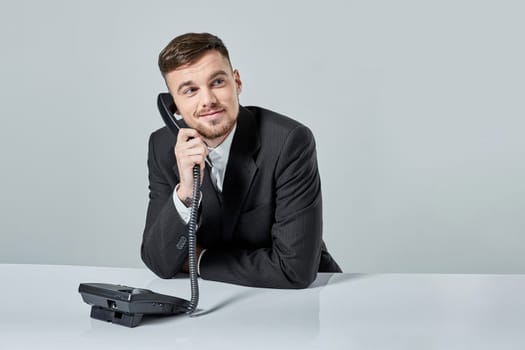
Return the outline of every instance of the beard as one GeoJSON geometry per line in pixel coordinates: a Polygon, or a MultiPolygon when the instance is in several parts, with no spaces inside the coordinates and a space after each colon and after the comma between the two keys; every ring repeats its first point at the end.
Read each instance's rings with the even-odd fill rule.
{"type": "Polygon", "coordinates": [[[195,127],[196,131],[205,138],[211,140],[227,136],[232,129],[236,121],[237,120],[226,118],[225,119],[216,121],[212,121],[208,123],[201,123],[195,127]]]}

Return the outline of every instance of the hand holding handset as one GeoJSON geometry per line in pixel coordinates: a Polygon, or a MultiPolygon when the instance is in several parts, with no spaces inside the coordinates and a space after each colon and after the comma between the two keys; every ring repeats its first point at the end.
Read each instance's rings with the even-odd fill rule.
{"type": "MultiPolygon", "coordinates": [[[[169,93],[159,93],[157,100],[157,106],[162,118],[167,126],[172,132],[175,136],[177,134],[181,127],[175,115],[177,109],[172,97],[169,93]]],[[[205,160],[207,165],[211,168],[212,166],[211,162],[207,156],[205,160]]]]}
{"type": "MultiPolygon", "coordinates": [[[[200,167],[196,164],[193,168],[193,192],[188,237],[188,256],[191,290],[191,297],[190,301],[153,292],[149,290],[136,288],[113,284],[93,283],[80,283],[78,290],[85,302],[92,306],[90,316],[95,319],[106,321],[130,327],[138,326],[144,315],[159,315],[187,313],[192,314],[196,309],[198,302],[199,295],[197,278],[196,245],[196,227],[198,215],[200,167]]],[[[174,115],[176,108],[170,93],[159,93],[157,101],[158,109],[167,127],[176,135],[180,127],[174,115]]]]}

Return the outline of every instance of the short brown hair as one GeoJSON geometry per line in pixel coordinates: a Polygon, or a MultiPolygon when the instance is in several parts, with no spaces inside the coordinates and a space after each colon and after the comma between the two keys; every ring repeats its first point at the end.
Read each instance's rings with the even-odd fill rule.
{"type": "Polygon", "coordinates": [[[158,63],[160,71],[164,75],[185,64],[190,63],[198,59],[208,51],[211,50],[216,50],[219,52],[230,62],[228,51],[221,39],[214,35],[207,33],[187,33],[176,37],[172,40],[169,43],[159,54],[158,63]]]}

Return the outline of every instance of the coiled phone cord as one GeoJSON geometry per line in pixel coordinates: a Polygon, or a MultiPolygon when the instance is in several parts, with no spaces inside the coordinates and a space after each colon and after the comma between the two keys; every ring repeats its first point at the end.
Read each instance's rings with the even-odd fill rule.
{"type": "Polygon", "coordinates": [[[198,278],[197,274],[196,239],[196,232],[198,216],[198,211],[200,192],[199,188],[200,178],[200,166],[196,164],[193,168],[193,178],[192,201],[190,213],[188,236],[188,262],[190,278],[191,292],[191,299],[188,308],[187,314],[191,314],[196,310],[199,298],[198,278]]]}

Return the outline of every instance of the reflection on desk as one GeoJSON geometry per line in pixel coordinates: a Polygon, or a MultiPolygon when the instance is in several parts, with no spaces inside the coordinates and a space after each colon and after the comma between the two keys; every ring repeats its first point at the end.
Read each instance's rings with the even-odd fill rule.
{"type": "Polygon", "coordinates": [[[200,280],[199,316],[193,317],[184,315],[160,318],[146,318],[140,326],[132,329],[89,318],[90,306],[83,303],[77,289],[80,282],[116,283],[149,289],[162,293],[189,299],[189,281],[185,278],[161,280],[145,269],[105,268],[97,267],[0,264],[2,287],[0,295],[0,328],[2,349],[75,349],[102,348],[151,349],[435,349],[525,349],[525,298],[525,275],[519,275],[361,274],[320,274],[311,287],[303,290],[285,290],[252,288],[200,280]]]}

